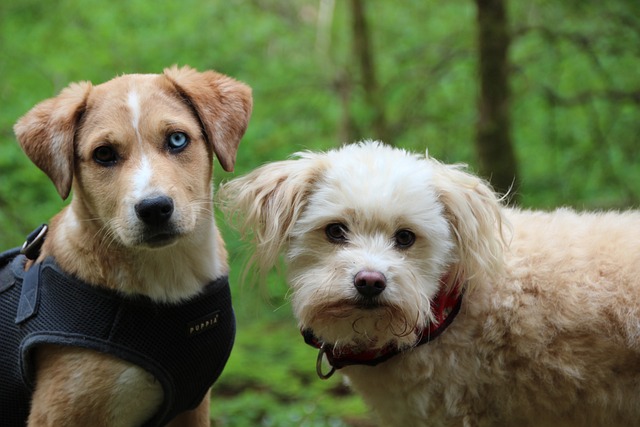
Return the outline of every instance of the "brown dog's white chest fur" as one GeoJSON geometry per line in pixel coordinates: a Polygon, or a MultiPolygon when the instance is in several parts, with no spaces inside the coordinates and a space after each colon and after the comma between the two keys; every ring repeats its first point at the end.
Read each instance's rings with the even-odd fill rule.
{"type": "MultiPolygon", "coordinates": [[[[72,203],[50,221],[50,230],[39,259],[52,255],[64,270],[87,282],[132,294],[144,295],[160,302],[178,302],[197,294],[205,283],[227,273],[226,250],[214,222],[212,196],[212,163],[215,155],[226,170],[232,170],[238,145],[247,125],[251,110],[251,95],[248,86],[215,72],[200,73],[186,67],[168,69],[158,75],[125,75],[97,86],[85,82],[71,85],[57,97],[40,103],[16,124],[15,131],[21,145],[32,161],[48,175],[64,199],[73,188],[72,203]]],[[[29,424],[35,425],[75,425],[139,425],[153,414],[162,398],[162,390],[153,377],[141,369],[111,357],[90,351],[66,348],[45,347],[38,351],[37,381],[29,424]]],[[[205,397],[197,412],[183,416],[186,425],[208,425],[208,401],[205,397]]]]}

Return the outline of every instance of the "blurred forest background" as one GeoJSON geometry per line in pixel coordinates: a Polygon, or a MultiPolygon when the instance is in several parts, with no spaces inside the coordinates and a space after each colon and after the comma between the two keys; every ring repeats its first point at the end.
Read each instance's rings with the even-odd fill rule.
{"type": "MultiPolygon", "coordinates": [[[[500,0],[407,0],[400,2],[377,0],[185,0],[179,2],[134,0],[57,0],[3,0],[0,4],[0,238],[4,249],[19,245],[25,235],[64,206],[51,183],[20,151],[12,133],[12,123],[39,101],[54,96],[72,81],[88,80],[97,84],[123,73],[155,73],[172,64],[219,70],[253,86],[255,111],[238,156],[236,175],[303,149],[327,149],[349,141],[370,138],[429,154],[446,162],[465,162],[503,191],[513,185],[511,202],[524,207],[545,208],[567,205],[582,209],[620,209],[637,207],[640,200],[640,8],[637,0],[534,0],[523,2],[500,0]]],[[[212,426],[373,426],[362,403],[336,378],[323,382],[315,377],[315,350],[305,347],[292,318],[281,276],[271,275],[267,292],[239,279],[247,258],[246,249],[223,224],[231,255],[239,333],[230,362],[213,392],[212,426]]],[[[216,181],[232,178],[216,164],[216,181]]]]}

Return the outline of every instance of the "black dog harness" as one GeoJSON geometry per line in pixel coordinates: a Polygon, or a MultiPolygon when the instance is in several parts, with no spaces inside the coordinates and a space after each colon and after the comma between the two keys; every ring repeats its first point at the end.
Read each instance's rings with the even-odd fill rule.
{"type": "Polygon", "coordinates": [[[208,283],[201,293],[192,299],[176,304],[161,304],[143,296],[125,296],[117,292],[85,283],[63,272],[51,257],[24,271],[26,258],[16,249],[0,254],[0,424],[4,427],[24,426],[28,416],[34,381],[33,350],[42,343],[86,348],[113,355],[149,371],[163,387],[164,400],[158,411],[144,426],[148,427],[164,425],[181,412],[195,408],[221,373],[229,357],[235,337],[235,319],[231,303],[231,296],[227,276],[208,283]]]}

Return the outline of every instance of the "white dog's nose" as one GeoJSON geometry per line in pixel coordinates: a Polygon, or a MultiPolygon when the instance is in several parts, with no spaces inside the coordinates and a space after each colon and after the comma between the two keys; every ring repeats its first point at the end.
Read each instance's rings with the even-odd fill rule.
{"type": "Polygon", "coordinates": [[[365,297],[374,297],[383,292],[386,287],[386,279],[384,275],[377,271],[373,271],[363,270],[356,274],[354,281],[354,286],[361,295],[365,297]]]}

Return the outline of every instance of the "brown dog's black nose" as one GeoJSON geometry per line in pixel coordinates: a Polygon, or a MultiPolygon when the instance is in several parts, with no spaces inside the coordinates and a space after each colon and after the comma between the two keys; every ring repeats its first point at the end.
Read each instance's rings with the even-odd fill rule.
{"type": "Polygon", "coordinates": [[[135,211],[138,218],[148,225],[161,225],[165,223],[170,219],[174,209],[173,200],[166,196],[157,196],[159,197],[148,198],[141,201],[135,205],[135,211]]]}
{"type": "Polygon", "coordinates": [[[354,281],[354,286],[361,295],[365,297],[374,297],[383,292],[386,287],[386,278],[381,272],[363,270],[356,274],[354,281]]]}

